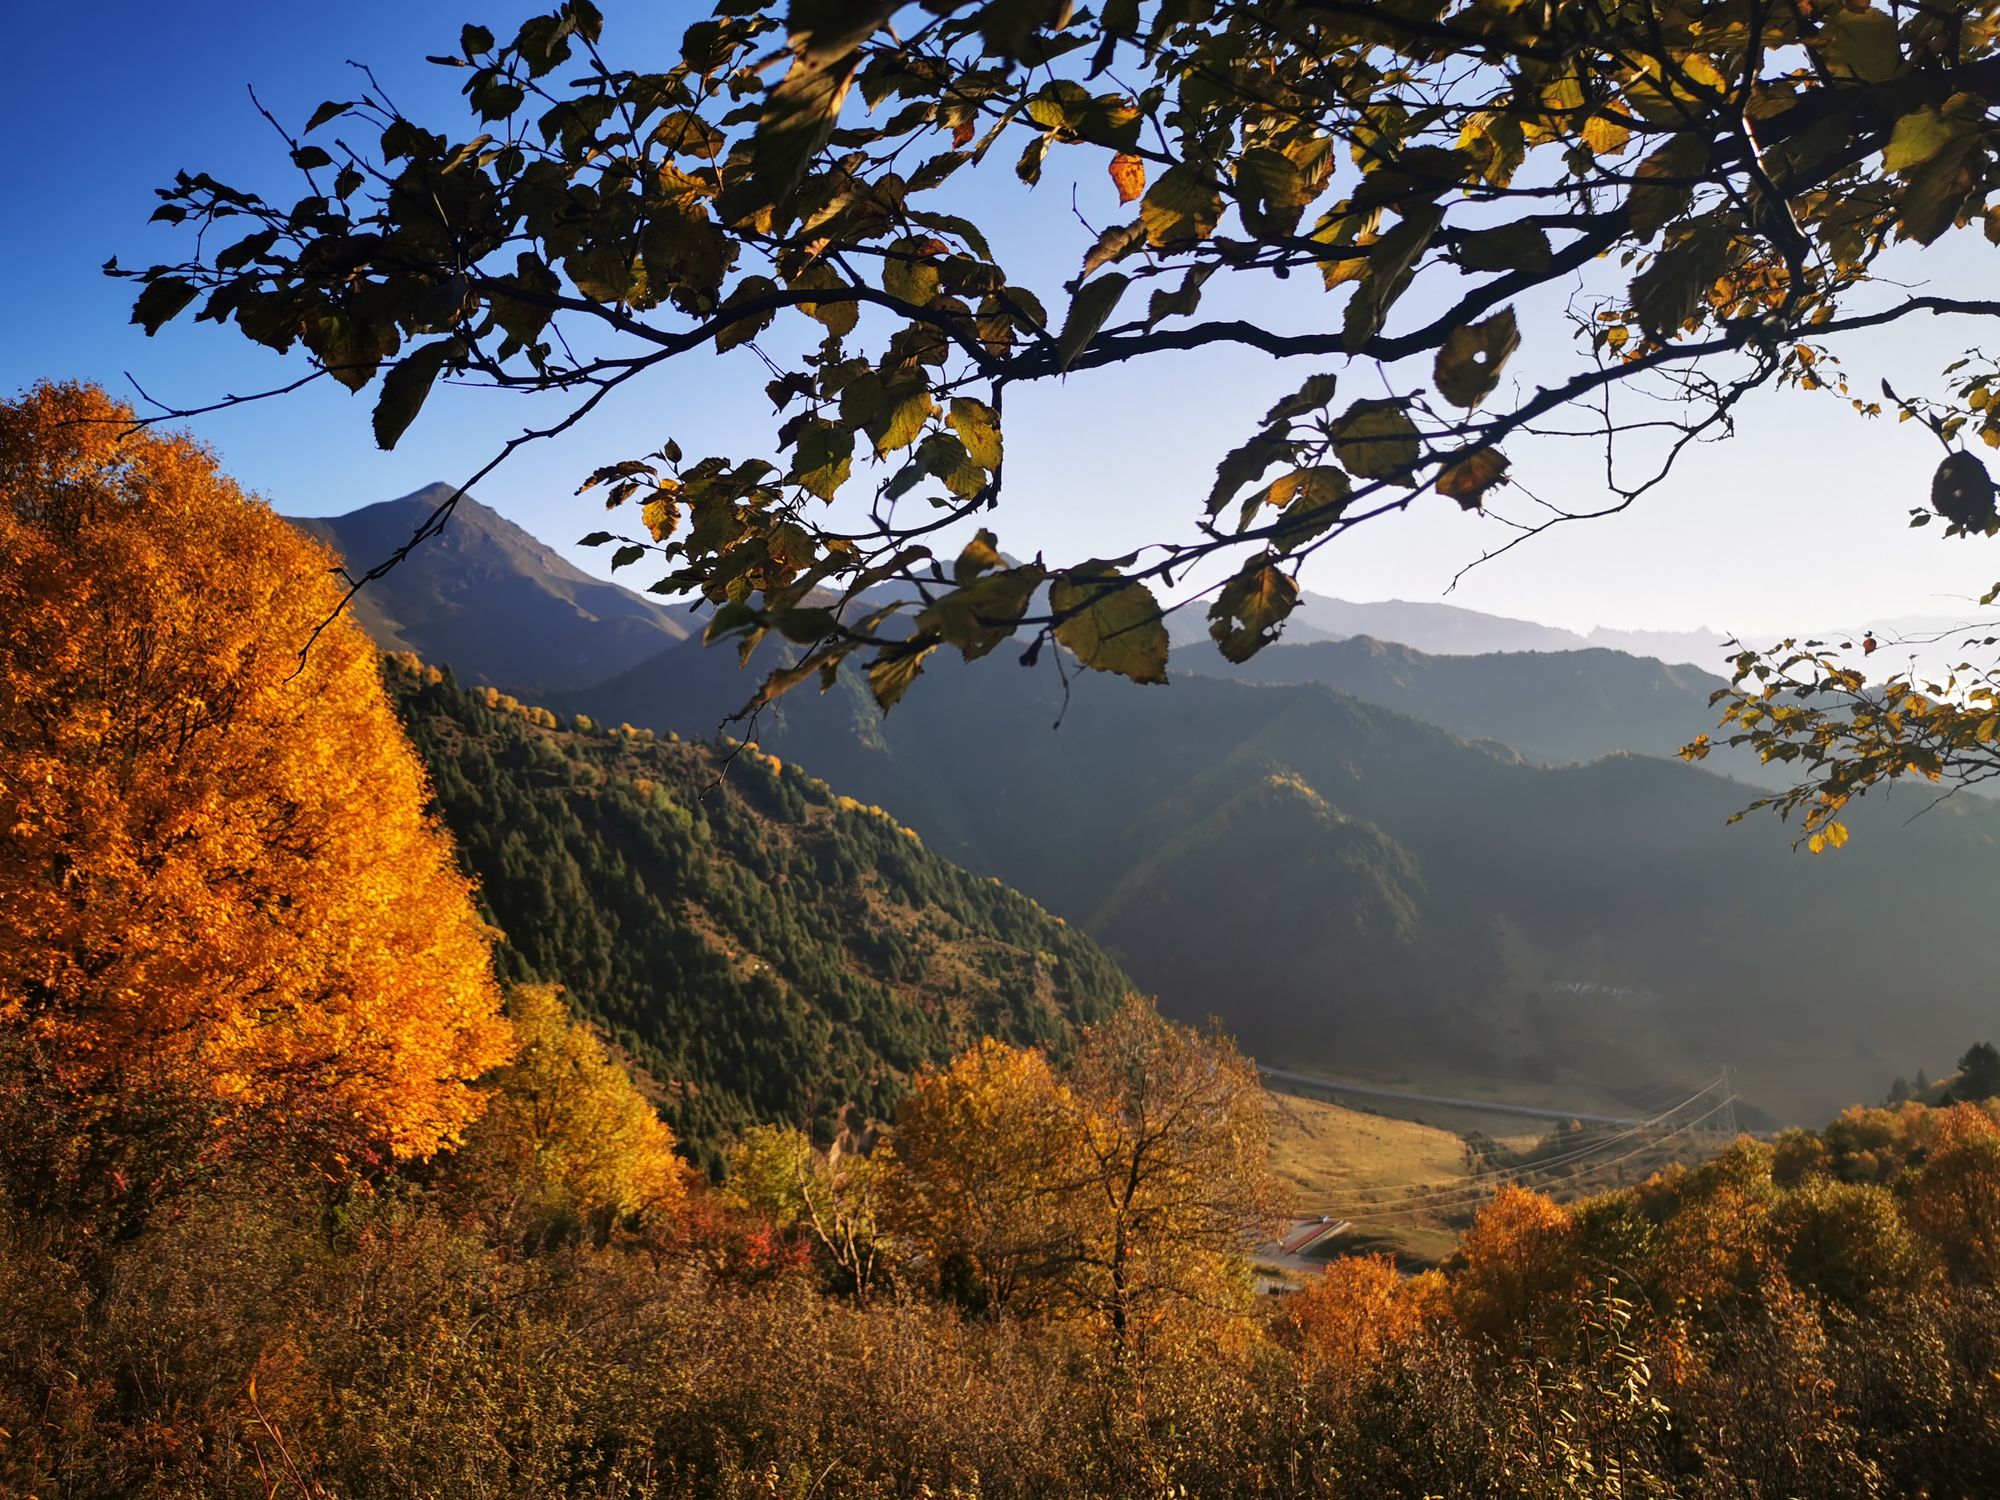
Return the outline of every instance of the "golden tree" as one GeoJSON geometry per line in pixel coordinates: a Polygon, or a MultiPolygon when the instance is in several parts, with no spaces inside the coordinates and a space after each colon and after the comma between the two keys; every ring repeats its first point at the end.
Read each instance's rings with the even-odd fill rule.
{"type": "Polygon", "coordinates": [[[1067,1081],[1078,1106],[1081,1174],[1074,1188],[1085,1225],[1075,1293],[1104,1318],[1120,1348],[1180,1312],[1227,1306],[1247,1289],[1244,1252],[1273,1229],[1282,1213],[1281,1195],[1269,1165],[1269,1135],[1262,1088],[1255,1067],[1219,1032],[1199,1032],[1161,1017],[1151,1003],[1135,996],[1110,1018],[1088,1029],[1067,1081]]]}
{"type": "Polygon", "coordinates": [[[447,840],[425,812],[425,778],[381,691],[375,650],[347,619],[326,623],[340,597],[330,555],[226,479],[206,450],[185,438],[130,431],[130,412],[93,388],[45,385],[0,408],[0,803],[0,1040],[6,1045],[8,1111],[44,1144],[39,1191],[108,1187],[134,1207],[165,1190],[172,1164],[225,1151],[254,1127],[276,1127],[318,1166],[339,1170],[372,1158],[421,1157],[454,1140],[480,1108],[471,1082],[509,1053],[483,930],[447,840]],[[114,1166],[100,1153],[137,1147],[162,1100],[179,1100],[174,1143],[114,1166]]]}
{"type": "Polygon", "coordinates": [[[527,1217],[537,1229],[631,1216],[669,1213],[686,1197],[687,1169],[675,1152],[674,1135],[594,1030],[574,1017],[553,986],[531,984],[510,993],[506,1009],[519,1047],[513,1060],[495,1075],[486,1107],[453,1165],[482,1190],[482,1199],[508,1216],[527,1217]]]}
{"type": "Polygon", "coordinates": [[[2000,1275],[2000,1125],[1975,1105],[1954,1105],[1940,1121],[1930,1154],[1910,1185],[1906,1213],[1913,1229],[1936,1249],[1947,1270],[1959,1280],[1988,1284],[2000,1275]]]}
{"type": "Polygon", "coordinates": [[[1040,1311],[1061,1300],[1081,1250],[1081,1223],[1075,1196],[1083,1162],[1077,1102],[1041,1052],[985,1038],[944,1068],[925,1069],[898,1110],[888,1202],[898,1231],[924,1250],[943,1284],[962,1276],[971,1300],[990,1310],[1040,1311]]]}
{"type": "Polygon", "coordinates": [[[1409,1341],[1426,1322],[1434,1286],[1428,1282],[1406,1281],[1389,1254],[1365,1254],[1336,1258],[1302,1290],[1285,1298],[1276,1332],[1281,1342],[1294,1351],[1299,1377],[1338,1401],[1347,1402],[1374,1376],[1390,1353],[1409,1341]]]}
{"type": "Polygon", "coordinates": [[[1570,1212],[1540,1193],[1506,1184],[1480,1210],[1460,1243],[1452,1286],[1460,1322],[1468,1329],[1498,1339],[1508,1339],[1536,1306],[1574,1288],[1577,1272],[1566,1250],[1575,1228],[1570,1212]]]}

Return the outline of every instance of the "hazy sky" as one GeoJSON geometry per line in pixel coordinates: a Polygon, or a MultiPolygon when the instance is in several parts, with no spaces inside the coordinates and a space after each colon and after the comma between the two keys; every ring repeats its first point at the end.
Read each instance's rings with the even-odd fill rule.
{"type": "MultiPolygon", "coordinates": [[[[181,323],[150,340],[128,322],[131,288],[98,273],[110,255],[133,267],[183,254],[177,232],[147,223],[156,188],[181,167],[290,200],[282,147],[251,107],[247,84],[294,129],[320,100],[359,91],[347,58],[369,63],[405,110],[456,131],[465,117],[456,74],[423,64],[424,53],[455,51],[458,23],[476,18],[503,36],[537,5],[354,0],[339,6],[158,1],[16,8],[7,27],[14,64],[0,96],[0,195],[8,227],[0,306],[0,390],[47,378],[88,378],[127,393],[126,371],[161,399],[183,406],[269,385],[299,371],[227,330],[181,323]]],[[[1908,528],[1941,450],[1916,424],[1863,423],[1832,400],[1777,392],[1745,407],[1736,440],[1698,452],[1634,513],[1561,528],[1471,573],[1449,602],[1571,627],[1713,627],[1755,633],[1917,614],[1960,615],[2000,573],[2000,547],[1908,528]]],[[[1257,355],[1181,355],[1008,396],[1008,509],[1001,521],[1002,546],[1062,561],[1187,531],[1220,455],[1248,434],[1261,411],[1315,367],[1279,367],[1257,355]]],[[[531,399],[488,392],[440,392],[394,454],[377,452],[368,428],[372,391],[357,398],[326,384],[299,395],[205,418],[194,425],[240,479],[290,513],[333,513],[470,473],[507,435],[550,414],[531,399]]],[[[571,493],[590,465],[677,437],[687,450],[747,456],[769,448],[763,367],[743,351],[686,361],[659,381],[620,396],[570,441],[525,452],[478,489],[481,499],[559,546],[600,524],[596,505],[571,493]]],[[[1407,515],[1367,525],[1308,564],[1306,586],[1350,598],[1441,599],[1454,571],[1508,534],[1429,496],[1407,515]]],[[[1078,246],[1068,183],[1050,179],[1033,194],[1007,194],[998,248],[1056,310],[1078,246]]],[[[1970,327],[1929,320],[1849,352],[1849,369],[1866,392],[1886,373],[1908,394],[1976,335],[1970,327]]],[[[607,2],[607,49],[614,60],[670,46],[706,6],[607,2]]],[[[1516,448],[1516,470],[1551,498],[1588,506],[1602,497],[1596,456],[1516,448]]],[[[1340,305],[1296,280],[1242,293],[1245,310],[1286,327],[1334,326],[1340,305]]],[[[1950,287],[1992,285],[2000,253],[1971,234],[1901,269],[1950,287]]],[[[1561,329],[1531,315],[1512,379],[1561,362],[1561,329]]],[[[1084,182],[1080,204],[1102,224],[1116,209],[1107,184],[1084,182]]],[[[1344,377],[1344,393],[1373,394],[1360,370],[1344,377]]]]}

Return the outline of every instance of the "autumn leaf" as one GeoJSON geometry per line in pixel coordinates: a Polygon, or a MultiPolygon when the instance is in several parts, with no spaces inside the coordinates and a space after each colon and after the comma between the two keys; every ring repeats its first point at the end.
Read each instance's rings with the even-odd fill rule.
{"type": "Polygon", "coordinates": [[[1456,501],[1463,510],[1480,509],[1486,492],[1502,481],[1508,468],[1508,459],[1496,449],[1484,447],[1449,463],[1435,482],[1439,493],[1456,501]]]}
{"type": "Polygon", "coordinates": [[[1147,178],[1144,160],[1133,153],[1119,153],[1110,159],[1109,174],[1118,191],[1120,204],[1132,203],[1144,196],[1147,178]]]}
{"type": "Polygon", "coordinates": [[[1123,581],[1115,568],[1098,561],[1065,571],[1053,581],[1049,606],[1059,618],[1054,628],[1055,638],[1089,668],[1123,675],[1138,683],[1165,683],[1169,640],[1162,612],[1150,589],[1138,581],[1123,581]]]}
{"type": "Polygon", "coordinates": [[[1513,309],[1507,308],[1484,321],[1454,329],[1441,347],[1434,363],[1434,378],[1440,394],[1450,403],[1465,408],[1477,407],[1498,385],[1502,370],[1519,343],[1519,333],[1513,309]]]}
{"type": "Polygon", "coordinates": [[[1276,638],[1281,626],[1298,603],[1299,589],[1293,578],[1268,561],[1258,561],[1243,569],[1224,586],[1209,611],[1210,633],[1224,656],[1232,662],[1243,663],[1276,638]]]}

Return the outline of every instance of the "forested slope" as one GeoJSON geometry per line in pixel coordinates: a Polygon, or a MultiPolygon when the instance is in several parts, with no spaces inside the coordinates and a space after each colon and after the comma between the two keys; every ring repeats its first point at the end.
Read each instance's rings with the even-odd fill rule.
{"type": "Polygon", "coordinates": [[[692,1153],[710,1156],[725,1133],[754,1121],[793,1121],[829,1136],[847,1105],[886,1116],[910,1071],[983,1035],[1064,1045],[1075,1023],[1106,1014],[1130,985],[1094,943],[1014,891],[952,865],[887,816],[764,754],[581,726],[396,657],[387,666],[393,696],[432,775],[439,809],[505,940],[495,958],[503,977],[555,980],[667,1089],[662,1107],[692,1153]]]}
{"type": "MultiPolygon", "coordinates": [[[[1983,983],[2000,947],[1983,915],[2000,868],[2000,817],[1989,802],[1961,798],[1930,811],[1920,790],[1858,809],[1854,843],[1834,857],[1797,855],[1775,820],[1728,825],[1754,791],[1676,760],[1616,754],[1584,765],[1536,766],[1495,741],[1471,741],[1312,682],[1264,687],[1190,674],[1161,689],[1094,677],[1071,685],[998,659],[967,666],[947,657],[927,666],[924,686],[884,719],[850,686],[793,692],[742,733],[907,821],[950,858],[999,877],[1094,932],[1147,989],[1182,1016],[1217,1014],[1261,1057],[1483,1090],[1530,1088],[1579,1108],[1705,1082],[1725,1063],[1739,1070],[1748,1097],[1777,1118],[1811,1119],[1924,1064],[1936,1071],[1988,1025],[1983,983]]],[[[697,733],[710,732],[747,693],[733,653],[688,643],[564,705],[697,733]]]]}

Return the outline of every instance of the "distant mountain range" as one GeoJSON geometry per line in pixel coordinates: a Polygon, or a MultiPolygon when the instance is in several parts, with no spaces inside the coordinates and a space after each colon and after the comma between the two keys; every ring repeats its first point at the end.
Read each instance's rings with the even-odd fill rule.
{"type": "MultiPolygon", "coordinates": [[[[452,662],[462,681],[520,689],[574,686],[614,675],[688,636],[688,625],[646,597],[587,574],[515,524],[468,496],[460,501],[441,534],[422,545],[384,579],[361,590],[352,604],[358,620],[384,649],[411,649],[431,660],[452,662]]],[[[391,556],[454,490],[436,483],[412,494],[330,518],[295,518],[295,524],[341,553],[357,575],[391,556]]]]}
{"type": "MultiPolygon", "coordinates": [[[[1751,789],[1661,755],[1701,728],[1713,677],[1603,650],[1440,657],[1374,640],[1280,645],[1239,670],[1202,648],[1182,648],[1167,689],[1084,673],[1070,685],[996,657],[969,667],[940,652],[915,693],[885,719],[855,680],[788,695],[748,726],[724,723],[776,659],[767,649],[743,674],[732,652],[676,642],[610,676],[593,668],[539,699],[560,712],[708,737],[725,727],[915,828],[932,851],[1010,884],[1099,937],[1128,972],[1182,1015],[1218,1014],[1264,1058],[1463,1092],[1530,1089],[1581,1108],[1652,1097],[1736,1066],[1747,1097],[1777,1119],[1817,1117],[1923,1065],[1935,1072],[1994,1025],[1985,985],[2000,948],[1987,914],[2000,867],[2000,808],[1963,798],[1908,823],[1921,798],[1872,799],[1855,820],[1856,840],[1836,858],[1794,856],[1775,822],[1725,827],[1751,789]]],[[[398,597],[400,569],[383,582],[382,611],[417,652],[483,681],[510,669],[468,631],[452,641],[425,638],[398,597]]],[[[496,570],[532,556],[515,539],[480,562],[496,570]]],[[[533,576],[503,590],[516,602],[548,598],[533,576]]]]}
{"type": "MultiPolygon", "coordinates": [[[[1244,664],[1231,664],[1207,644],[1183,646],[1174,661],[1179,670],[1261,684],[1290,685],[1317,683],[1472,738],[1502,741],[1532,761],[1554,765],[1584,762],[1622,751],[1670,758],[1696,736],[1716,730],[1718,714],[1710,698],[1727,680],[1696,668],[1599,648],[1472,655],[1430,655],[1396,643],[1358,636],[1343,640],[1273,645],[1244,664]]],[[[1722,747],[1711,754],[1707,769],[1762,785],[1785,785],[1782,768],[1766,768],[1752,753],[1722,747]]]]}
{"type": "MultiPolygon", "coordinates": [[[[1585,635],[1548,625],[1438,603],[1395,600],[1356,602],[1305,592],[1287,623],[1283,639],[1290,646],[1362,637],[1394,642],[1433,655],[1478,655],[1525,652],[1563,652],[1596,648],[1716,669],[1721,665],[1726,634],[1705,630],[1681,632],[1616,630],[1599,627],[1585,635]]],[[[1207,643],[1206,621],[1198,609],[1183,609],[1170,616],[1170,633],[1176,645],[1207,643]]]]}

